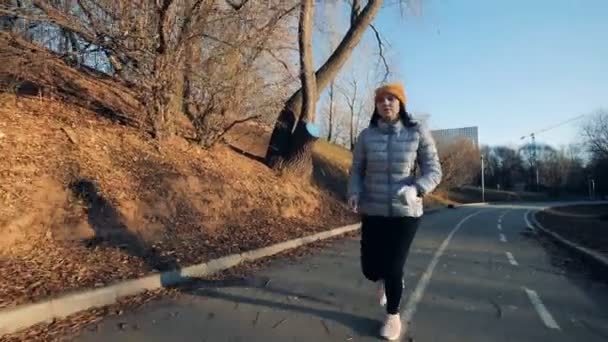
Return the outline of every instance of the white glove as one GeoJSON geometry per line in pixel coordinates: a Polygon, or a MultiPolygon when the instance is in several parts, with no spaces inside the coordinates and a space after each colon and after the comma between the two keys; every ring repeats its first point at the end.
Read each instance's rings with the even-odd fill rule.
{"type": "Polygon", "coordinates": [[[409,206],[416,202],[418,198],[418,194],[417,190],[415,186],[406,185],[399,190],[397,194],[404,204],[409,206]]]}

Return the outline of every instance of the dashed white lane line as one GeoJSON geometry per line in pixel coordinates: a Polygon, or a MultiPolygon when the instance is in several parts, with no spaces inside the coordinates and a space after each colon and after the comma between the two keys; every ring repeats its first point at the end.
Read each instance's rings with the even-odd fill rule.
{"type": "Polygon", "coordinates": [[[500,235],[499,233],[500,240],[501,242],[505,242],[506,244],[507,240],[507,239],[505,235],[501,233],[500,235]]]}
{"type": "Polygon", "coordinates": [[[518,262],[515,259],[512,253],[510,252],[506,252],[507,257],[511,265],[516,266],[518,266],[518,262]]]}
{"type": "Polygon", "coordinates": [[[502,224],[499,223],[497,226],[498,230],[502,231],[502,224]]]}
{"type": "Polygon", "coordinates": [[[559,326],[545,306],[536,292],[533,290],[523,287],[529,298],[532,304],[535,308],[538,314],[545,325],[549,328],[554,329],[561,330],[559,326]]]}
{"type": "Polygon", "coordinates": [[[504,216],[508,213],[508,209],[507,211],[503,212],[498,219],[498,223],[502,223],[504,216]]]}
{"type": "Polygon", "coordinates": [[[453,229],[445,239],[435,253],[430,263],[418,282],[413,292],[409,297],[402,315],[402,321],[408,323],[412,321],[417,309],[417,305],[422,299],[425,291],[429,283],[433,273],[441,257],[445,251],[453,237],[460,229],[464,223],[472,217],[482,212],[481,210],[480,210],[462,219],[453,229]]]}

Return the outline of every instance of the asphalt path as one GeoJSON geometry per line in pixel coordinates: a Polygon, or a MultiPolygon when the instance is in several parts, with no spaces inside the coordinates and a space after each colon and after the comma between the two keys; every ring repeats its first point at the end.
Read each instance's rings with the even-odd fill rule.
{"type": "MultiPolygon", "coordinates": [[[[539,209],[544,205],[511,204],[502,205],[470,206],[443,210],[424,217],[405,268],[406,293],[401,308],[403,321],[409,326],[402,341],[519,341],[608,341],[608,289],[605,284],[596,281],[529,228],[526,218],[527,213],[539,209]]],[[[374,286],[364,279],[360,271],[358,238],[344,238],[314,255],[297,261],[278,259],[250,278],[198,283],[186,289],[176,298],[159,299],[132,312],[100,321],[96,331],[84,330],[76,341],[379,341],[378,332],[384,313],[374,295],[374,286]]]]}

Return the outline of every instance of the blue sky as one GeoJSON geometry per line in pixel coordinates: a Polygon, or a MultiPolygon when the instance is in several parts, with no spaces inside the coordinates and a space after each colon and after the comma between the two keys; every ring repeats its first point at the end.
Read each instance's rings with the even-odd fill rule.
{"type": "MultiPolygon", "coordinates": [[[[467,126],[479,126],[481,144],[520,144],[521,136],[603,107],[608,109],[608,0],[421,0],[423,8],[419,16],[401,15],[398,7],[384,7],[374,22],[390,44],[391,60],[399,78],[404,81],[408,92],[408,109],[413,112],[431,113],[431,128],[447,128],[467,126]]],[[[557,146],[580,141],[577,122],[539,135],[537,140],[557,146]]]]}

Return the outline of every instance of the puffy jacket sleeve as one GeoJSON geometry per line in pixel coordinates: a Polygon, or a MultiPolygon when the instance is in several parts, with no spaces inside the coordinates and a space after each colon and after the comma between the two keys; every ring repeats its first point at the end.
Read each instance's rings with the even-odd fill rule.
{"type": "Polygon", "coordinates": [[[363,183],[365,172],[366,159],[365,142],[365,137],[367,134],[367,128],[360,133],[354,148],[351,168],[350,166],[347,194],[348,198],[354,195],[360,195],[363,189],[363,183]]]}
{"type": "Polygon", "coordinates": [[[424,124],[419,124],[419,128],[420,140],[417,152],[417,158],[419,166],[422,175],[417,179],[416,184],[423,192],[427,194],[432,192],[440,184],[442,177],[442,170],[435,142],[429,129],[424,124]]]}

